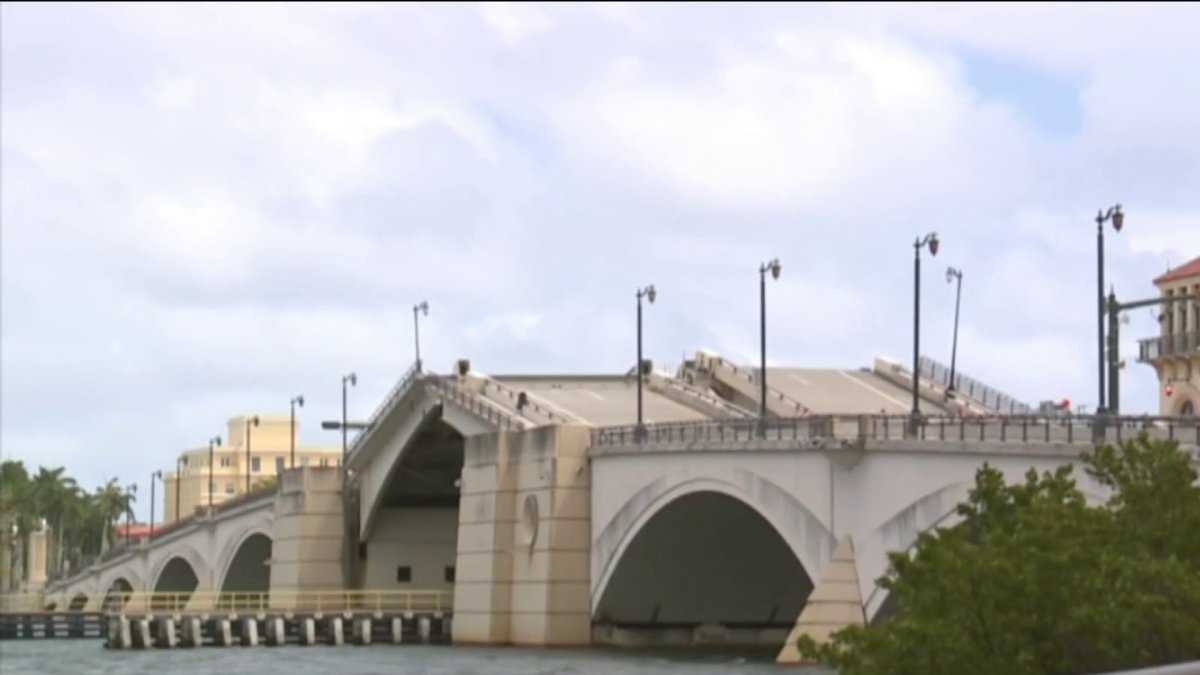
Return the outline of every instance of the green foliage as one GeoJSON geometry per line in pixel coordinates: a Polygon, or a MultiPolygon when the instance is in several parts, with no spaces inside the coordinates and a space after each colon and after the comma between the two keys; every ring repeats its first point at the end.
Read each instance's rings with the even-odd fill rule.
{"type": "Polygon", "coordinates": [[[969,499],[958,507],[961,524],[921,535],[909,553],[891,553],[889,573],[878,582],[889,591],[898,609],[896,616],[865,627],[843,630],[823,647],[803,638],[799,646],[804,657],[834,666],[841,675],[1019,675],[1074,675],[1200,659],[1200,488],[1189,458],[1174,442],[1153,441],[1144,436],[1116,447],[1103,445],[1082,458],[1088,474],[1114,492],[1104,507],[1089,507],[1068,466],[1040,474],[1031,470],[1021,484],[1009,485],[998,471],[986,465],[978,471],[969,499]]]}
{"type": "Polygon", "coordinates": [[[134,497],[126,493],[115,478],[90,493],[81,489],[73,478],[66,476],[63,468],[40,468],[32,476],[21,461],[7,460],[0,464],[0,523],[17,523],[20,552],[17,556],[23,557],[28,534],[36,529],[40,520],[46,521],[50,534],[50,574],[78,568],[116,543],[112,525],[131,511],[134,497]]]}

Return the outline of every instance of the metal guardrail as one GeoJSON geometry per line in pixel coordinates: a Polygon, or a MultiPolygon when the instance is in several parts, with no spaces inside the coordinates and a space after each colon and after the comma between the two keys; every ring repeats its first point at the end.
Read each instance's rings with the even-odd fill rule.
{"type": "MultiPolygon", "coordinates": [[[[537,412],[549,419],[551,423],[565,424],[575,421],[563,415],[540,404],[527,394],[525,407],[537,412]]],[[[518,391],[496,380],[487,379],[484,383],[485,394],[490,389],[496,390],[497,394],[510,399],[514,408],[519,397],[518,391]]]]}
{"type": "Polygon", "coordinates": [[[415,380],[421,375],[420,361],[413,363],[405,372],[383,400],[372,413],[368,420],[367,426],[355,438],[348,451],[348,456],[353,456],[358,449],[371,435],[376,426],[379,419],[386,411],[390,409],[415,380]]]}
{"type": "Polygon", "coordinates": [[[427,381],[430,387],[452,402],[496,425],[502,429],[523,429],[526,425],[523,419],[505,410],[498,404],[487,402],[484,398],[470,392],[443,378],[434,378],[427,381]]]}
{"type": "MultiPolygon", "coordinates": [[[[133,613],[180,613],[185,611],[228,612],[251,611],[304,611],[327,612],[362,611],[447,612],[453,611],[453,591],[427,590],[350,590],[345,591],[257,592],[144,592],[130,591],[109,593],[103,600],[101,611],[133,613]]],[[[48,608],[49,604],[44,594],[8,593],[0,595],[0,613],[37,613],[74,614],[95,613],[82,607],[48,608]]]]}
{"type": "MultiPolygon", "coordinates": [[[[730,370],[734,375],[745,380],[755,387],[759,386],[758,371],[754,369],[744,368],[719,356],[708,356],[705,360],[710,361],[730,370]]],[[[767,391],[768,397],[794,406],[796,413],[809,409],[802,402],[771,386],[768,381],[767,391]]]]}
{"type": "Polygon", "coordinates": [[[818,416],[738,420],[727,419],[647,424],[641,432],[633,425],[596,428],[591,431],[591,445],[595,447],[676,445],[701,442],[712,443],[746,444],[758,441],[781,441],[823,439],[868,440],[909,440],[939,442],[987,442],[1088,444],[1129,440],[1144,432],[1152,437],[1200,447],[1200,419],[1194,417],[1100,416],[1049,417],[1025,415],[980,417],[936,416],[924,417],[914,431],[908,415],[865,415],[861,416],[818,416]]]}
{"type": "MultiPolygon", "coordinates": [[[[988,386],[956,370],[954,380],[954,387],[956,394],[969,399],[985,407],[1003,414],[1016,415],[1028,415],[1034,412],[1033,407],[988,386]]],[[[931,380],[944,388],[950,385],[949,368],[928,356],[921,356],[918,360],[919,376],[931,380]]]]}
{"type": "Polygon", "coordinates": [[[1139,340],[1139,362],[1146,362],[1160,358],[1188,354],[1200,350],[1200,331],[1188,331],[1175,333],[1158,337],[1139,340]]]}

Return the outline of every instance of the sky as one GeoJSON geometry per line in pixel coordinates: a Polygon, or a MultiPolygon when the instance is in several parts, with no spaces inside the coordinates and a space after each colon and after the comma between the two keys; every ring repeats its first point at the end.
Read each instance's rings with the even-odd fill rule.
{"type": "MultiPolygon", "coordinates": [[[[175,5],[38,3],[0,6],[0,447],[30,465],[63,466],[87,488],[113,477],[145,486],[153,469],[169,469],[180,450],[202,447],[236,413],[287,413],[289,398],[302,393],[301,443],[340,444],[339,433],[320,431],[320,420],[340,418],[341,375],[356,372],[349,417],[366,419],[414,359],[412,304],[430,302],[419,331],[426,366],[445,373],[462,357],[483,373],[624,372],[635,362],[635,291],[653,282],[659,296],[644,318],[646,356],[666,367],[703,348],[746,363],[758,358],[758,265],[778,256],[784,272],[768,289],[769,362],[798,367],[866,368],[877,355],[912,359],[913,240],[934,230],[942,242],[937,258],[923,258],[921,352],[949,361],[955,304],[946,265],[964,270],[958,369],[1030,404],[1054,398],[1094,407],[1096,392],[1096,212],[1118,202],[1127,214],[1123,232],[1106,231],[1107,278],[1122,300],[1154,296],[1153,277],[1200,254],[1200,41],[1200,6],[1181,4],[778,5],[734,4],[175,5]]],[[[1158,331],[1152,311],[1133,312],[1122,333],[1124,410],[1157,413],[1157,382],[1151,367],[1136,362],[1137,340],[1158,331]]]]}

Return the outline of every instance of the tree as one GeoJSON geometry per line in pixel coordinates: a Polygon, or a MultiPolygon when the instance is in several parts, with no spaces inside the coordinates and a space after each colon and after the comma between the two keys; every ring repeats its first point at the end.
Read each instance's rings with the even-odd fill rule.
{"type": "Polygon", "coordinates": [[[1088,506],[1068,467],[1040,474],[1030,470],[1023,483],[1008,486],[999,472],[986,465],[977,472],[974,490],[957,511],[964,520],[955,527],[921,535],[910,553],[891,553],[889,572],[879,583],[889,591],[898,609],[895,617],[868,626],[846,629],[821,648],[804,638],[799,646],[804,657],[833,665],[841,675],[959,674],[1008,675],[1015,673],[1074,675],[1200,659],[1200,554],[1197,550],[1200,497],[1190,459],[1172,442],[1151,441],[1145,435],[1116,447],[1102,446],[1082,458],[1088,472],[1115,492],[1104,507],[1088,506]]]}

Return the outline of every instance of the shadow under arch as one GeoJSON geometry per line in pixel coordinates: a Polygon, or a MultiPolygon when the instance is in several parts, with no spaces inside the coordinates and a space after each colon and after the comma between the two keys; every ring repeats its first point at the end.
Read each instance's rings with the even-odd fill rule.
{"type": "Polygon", "coordinates": [[[105,591],[105,596],[101,607],[105,611],[117,611],[123,608],[128,602],[133,593],[133,585],[125,577],[117,577],[109,586],[105,591]]]}
{"type": "Polygon", "coordinates": [[[272,538],[261,532],[252,532],[240,542],[223,574],[217,606],[223,609],[256,609],[266,607],[268,603],[271,572],[270,564],[273,546],[272,538]]]}
{"type": "Polygon", "coordinates": [[[77,592],[71,599],[68,606],[69,611],[82,611],[87,604],[89,598],[87,594],[83,592],[77,592]]]}
{"type": "Polygon", "coordinates": [[[813,581],[798,556],[772,523],[747,502],[723,492],[705,490],[685,493],[661,507],[638,529],[613,566],[612,574],[598,593],[592,623],[601,629],[598,639],[605,642],[604,631],[682,631],[690,641],[700,626],[713,627],[725,643],[780,645],[794,623],[813,588],[813,581]]]}
{"type": "Polygon", "coordinates": [[[154,594],[151,604],[152,609],[160,611],[169,611],[178,612],[184,608],[199,585],[199,579],[191,563],[181,556],[176,556],[169,559],[156,578],[153,590],[154,594]]]}

